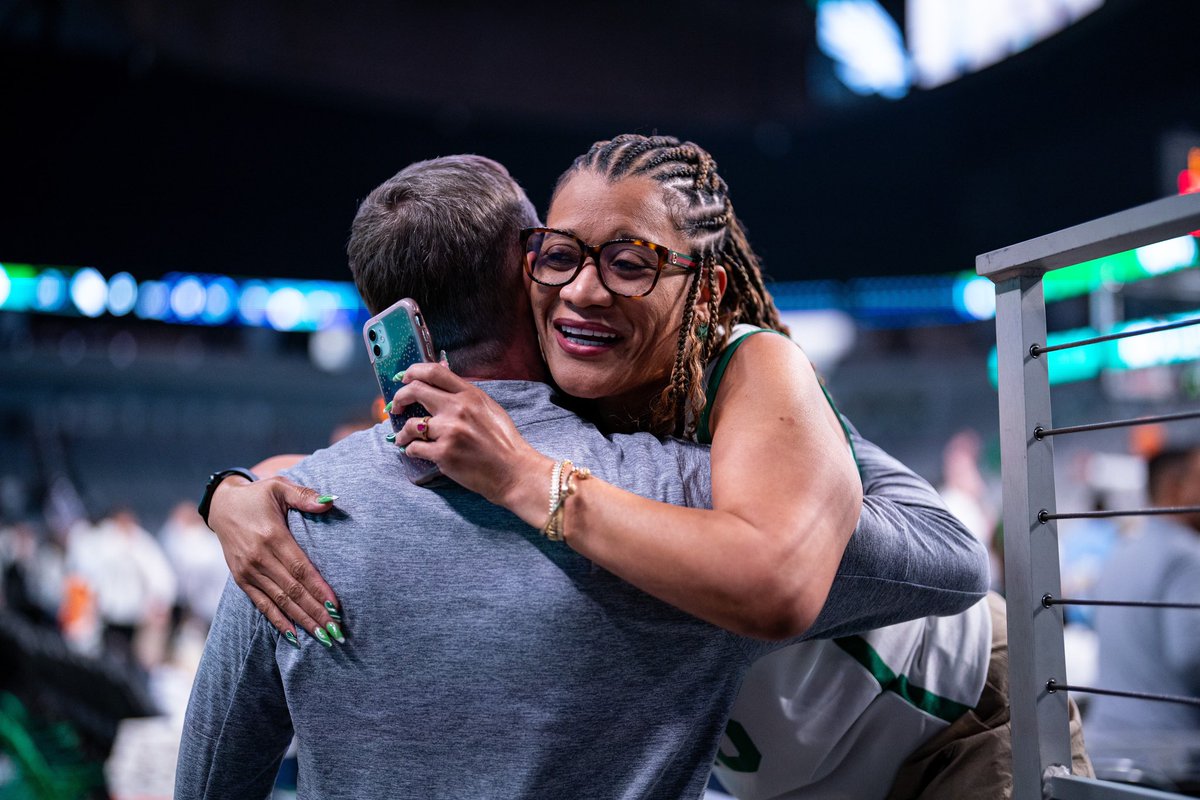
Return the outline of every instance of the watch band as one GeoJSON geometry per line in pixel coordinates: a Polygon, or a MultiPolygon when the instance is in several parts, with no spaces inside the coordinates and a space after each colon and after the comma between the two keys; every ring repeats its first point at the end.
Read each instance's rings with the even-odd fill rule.
{"type": "Polygon", "coordinates": [[[213,495],[216,489],[224,479],[233,475],[239,475],[254,483],[259,478],[248,468],[235,467],[215,472],[209,477],[202,497],[196,509],[208,527],[208,518],[213,495]]]}

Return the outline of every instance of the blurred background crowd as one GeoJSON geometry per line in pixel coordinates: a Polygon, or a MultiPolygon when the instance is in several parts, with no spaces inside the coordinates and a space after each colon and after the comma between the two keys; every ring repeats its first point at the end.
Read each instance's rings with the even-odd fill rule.
{"type": "MultiPolygon", "coordinates": [[[[720,161],[784,317],[857,427],[938,486],[949,506],[993,551],[993,586],[1004,589],[991,285],[973,276],[974,255],[1165,196],[1200,190],[1199,5],[1188,0],[780,0],[761,3],[686,2],[359,4],[352,10],[305,1],[0,0],[0,539],[0,797],[167,797],[190,678],[227,574],[219,547],[194,510],[208,473],[282,452],[309,452],[375,419],[378,393],[358,337],[365,314],[350,283],[343,248],[357,201],[412,160],[476,151],[505,163],[543,208],[558,174],[596,138],[654,130],[698,141],[720,161]]],[[[1200,307],[1200,238],[1188,236],[1067,270],[1046,283],[1049,328],[1066,338],[1183,317],[1200,307]]],[[[1051,361],[1056,424],[1194,409],[1200,394],[1200,336],[1187,328],[1051,361]]],[[[1102,431],[1057,449],[1059,508],[1129,508],[1146,503],[1146,460],[1166,447],[1200,442],[1200,430],[1183,423],[1139,432],[1102,431]]],[[[1093,520],[1061,523],[1064,595],[1086,595],[1116,544],[1139,525],[1093,520]]],[[[1069,617],[1070,677],[1085,684],[1096,673],[1098,645],[1086,611],[1069,617]]]]}

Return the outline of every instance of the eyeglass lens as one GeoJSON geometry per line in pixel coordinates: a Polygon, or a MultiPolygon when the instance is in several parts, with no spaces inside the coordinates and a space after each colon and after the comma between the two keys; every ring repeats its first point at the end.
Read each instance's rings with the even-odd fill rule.
{"type": "MultiPolygon", "coordinates": [[[[646,293],[654,284],[659,265],[659,253],[651,247],[630,242],[609,242],[599,252],[598,266],[603,284],[612,292],[627,296],[634,296],[646,293]]],[[[529,238],[526,249],[532,277],[538,282],[548,285],[564,285],[573,279],[584,258],[584,252],[578,241],[568,236],[552,233],[535,233],[529,238]]]]}

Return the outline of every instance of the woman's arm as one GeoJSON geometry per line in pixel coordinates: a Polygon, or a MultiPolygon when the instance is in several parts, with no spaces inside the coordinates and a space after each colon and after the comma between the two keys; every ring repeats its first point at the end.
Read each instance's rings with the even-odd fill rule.
{"type": "Polygon", "coordinates": [[[237,475],[224,479],[214,492],[209,512],[208,525],[218,537],[233,579],[259,610],[282,634],[295,633],[289,617],[311,634],[316,627],[326,628],[334,620],[329,612],[338,610],[336,596],[291,535],[287,522],[287,510],[291,508],[310,513],[323,513],[333,507],[331,502],[321,503],[317,492],[277,475],[302,460],[303,455],[282,455],[265,459],[251,470],[264,479],[254,482],[237,475]]]}
{"type": "MultiPolygon", "coordinates": [[[[577,492],[566,502],[564,536],[570,547],[637,587],[696,616],[740,634],[772,639],[788,638],[807,630],[820,612],[861,508],[861,486],[845,438],[802,351],[782,336],[754,336],[742,346],[728,368],[710,420],[715,437],[712,452],[713,510],[689,509],[647,500],[598,479],[576,480],[577,492]]],[[[393,405],[421,402],[435,417],[432,442],[420,441],[412,419],[396,439],[411,455],[436,461],[447,475],[541,528],[547,521],[549,475],[554,462],[525,443],[501,409],[480,391],[437,365],[413,365],[393,405]]]]}

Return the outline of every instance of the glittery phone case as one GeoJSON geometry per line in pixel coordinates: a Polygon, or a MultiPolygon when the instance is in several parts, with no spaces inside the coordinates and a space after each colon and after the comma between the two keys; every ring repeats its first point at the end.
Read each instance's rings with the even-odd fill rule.
{"type": "MultiPolygon", "coordinates": [[[[431,340],[422,315],[416,302],[409,298],[404,298],[364,323],[363,336],[385,403],[390,402],[402,384],[394,377],[414,363],[436,361],[431,340]]],[[[408,477],[413,483],[420,485],[430,482],[441,474],[436,465],[428,460],[411,458],[399,453],[408,477]]],[[[429,412],[420,404],[412,404],[390,415],[393,430],[399,431],[409,418],[427,416],[429,412]]]]}

